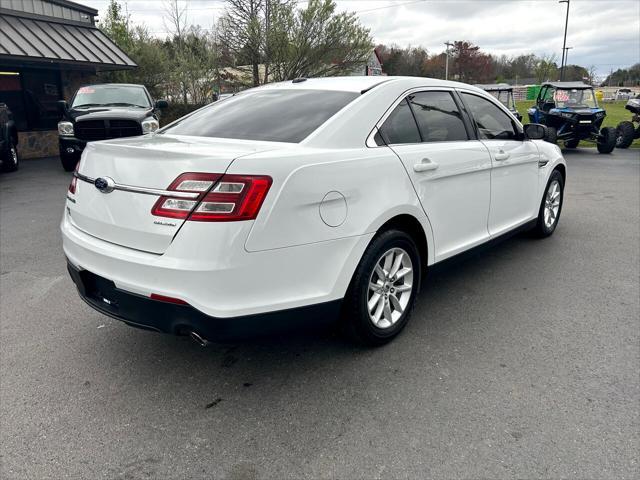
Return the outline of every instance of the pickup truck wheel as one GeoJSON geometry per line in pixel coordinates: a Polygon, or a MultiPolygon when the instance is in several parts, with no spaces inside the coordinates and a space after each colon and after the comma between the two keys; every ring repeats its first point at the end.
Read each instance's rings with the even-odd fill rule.
{"type": "Polygon", "coordinates": [[[619,123],[617,127],[616,144],[617,148],[625,149],[629,147],[632,143],[635,135],[635,131],[633,123],[629,121],[624,121],[619,123]]]}
{"type": "Polygon", "coordinates": [[[556,228],[560,217],[563,203],[563,195],[564,183],[562,175],[558,170],[554,170],[549,179],[540,207],[537,222],[533,232],[536,237],[543,238],[552,235],[556,228]]]}
{"type": "Polygon", "coordinates": [[[421,270],[420,257],[415,242],[407,233],[395,229],[385,231],[375,237],[365,252],[355,272],[344,300],[342,316],[350,336],[358,343],[368,346],[380,346],[390,341],[401,332],[408,322],[419,290],[421,270]]]}
{"type": "Polygon", "coordinates": [[[65,171],[70,172],[74,171],[77,163],[79,160],[77,156],[73,155],[71,155],[61,154],[60,157],[63,168],[65,171]]]}
{"type": "Polygon", "coordinates": [[[605,154],[609,154],[615,149],[616,145],[616,141],[617,133],[616,128],[612,127],[605,127],[600,130],[601,138],[597,144],[597,148],[599,153],[605,154]]]}
{"type": "Polygon", "coordinates": [[[8,143],[6,150],[3,155],[2,171],[7,172],[12,172],[18,170],[19,166],[19,158],[16,145],[10,140],[8,143]]]}

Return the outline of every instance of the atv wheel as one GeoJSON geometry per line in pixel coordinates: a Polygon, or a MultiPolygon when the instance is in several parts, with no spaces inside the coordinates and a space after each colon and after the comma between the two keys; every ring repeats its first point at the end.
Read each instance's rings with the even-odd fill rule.
{"type": "Polygon", "coordinates": [[[547,127],[547,133],[544,139],[546,141],[553,144],[557,144],[557,129],[553,127],[547,127]]]}
{"type": "Polygon", "coordinates": [[[600,130],[601,138],[597,144],[597,148],[599,153],[608,154],[612,152],[616,146],[616,140],[617,132],[614,127],[605,127],[600,130]]]}
{"type": "Polygon", "coordinates": [[[635,135],[635,131],[633,123],[629,121],[624,121],[619,123],[617,127],[616,146],[618,148],[625,149],[629,147],[632,143],[635,135]]]}
{"type": "Polygon", "coordinates": [[[578,139],[573,139],[569,140],[566,140],[564,143],[564,147],[567,148],[572,149],[577,147],[579,143],[580,140],[578,139]]]}

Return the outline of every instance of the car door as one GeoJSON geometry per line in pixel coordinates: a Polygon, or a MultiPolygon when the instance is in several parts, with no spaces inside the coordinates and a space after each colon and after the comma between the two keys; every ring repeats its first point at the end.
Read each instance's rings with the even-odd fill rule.
{"type": "Polygon", "coordinates": [[[501,106],[485,97],[468,92],[461,92],[461,96],[476,125],[479,140],[488,148],[492,160],[491,179],[491,199],[488,223],[488,230],[491,236],[497,236],[526,222],[536,216],[539,203],[538,194],[538,169],[539,153],[535,144],[525,138],[520,126],[501,106]]]}
{"type": "Polygon", "coordinates": [[[487,223],[490,197],[490,176],[491,160],[486,148],[482,143],[472,138],[471,126],[464,118],[452,90],[426,90],[408,94],[401,100],[379,127],[379,132],[382,139],[402,160],[432,226],[435,247],[434,257],[438,261],[474,246],[488,239],[487,223]]]}

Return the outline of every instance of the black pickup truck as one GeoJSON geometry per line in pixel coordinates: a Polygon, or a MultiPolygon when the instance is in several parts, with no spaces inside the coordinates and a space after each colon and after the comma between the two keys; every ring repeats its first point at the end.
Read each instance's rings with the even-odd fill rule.
{"type": "Polygon", "coordinates": [[[159,127],[159,111],[169,106],[165,100],[153,101],[147,89],[143,85],[129,84],[112,84],[85,85],[78,90],[69,104],[61,99],[59,103],[63,118],[58,124],[60,155],[63,168],[67,171],[73,171],[87,142],[116,138],[135,136],[155,132],[159,127]]]}
{"type": "Polygon", "coordinates": [[[17,130],[10,110],[4,103],[0,103],[0,171],[9,172],[17,170],[19,165],[19,159],[17,150],[18,138],[17,130]]]}

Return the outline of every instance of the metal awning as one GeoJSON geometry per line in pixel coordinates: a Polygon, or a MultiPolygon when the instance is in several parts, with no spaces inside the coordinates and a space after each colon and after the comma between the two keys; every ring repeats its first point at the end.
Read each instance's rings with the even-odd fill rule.
{"type": "Polygon", "coordinates": [[[0,14],[0,64],[7,62],[27,62],[31,64],[53,64],[60,63],[94,67],[105,70],[136,68],[136,64],[97,28],[90,24],[83,24],[79,22],[59,21],[49,17],[43,17],[15,15],[4,10],[0,14]]]}

